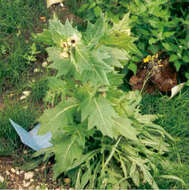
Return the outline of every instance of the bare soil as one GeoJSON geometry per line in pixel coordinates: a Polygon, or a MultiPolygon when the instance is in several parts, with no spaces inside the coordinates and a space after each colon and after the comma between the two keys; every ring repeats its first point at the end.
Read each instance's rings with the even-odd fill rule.
{"type": "Polygon", "coordinates": [[[41,165],[34,169],[30,171],[24,171],[20,169],[21,168],[15,166],[15,160],[13,157],[1,156],[0,159],[0,175],[1,179],[4,179],[4,183],[7,189],[26,189],[30,190],[37,189],[61,189],[63,188],[57,181],[53,180],[53,175],[50,162],[48,165],[41,165]]]}

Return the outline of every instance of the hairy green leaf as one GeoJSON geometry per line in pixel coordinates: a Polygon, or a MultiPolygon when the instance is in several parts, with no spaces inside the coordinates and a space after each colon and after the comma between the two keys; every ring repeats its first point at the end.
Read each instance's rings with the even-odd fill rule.
{"type": "Polygon", "coordinates": [[[77,135],[72,135],[74,136],[62,136],[59,142],[56,142],[55,146],[54,144],[54,148],[55,158],[56,162],[54,166],[54,177],[56,178],[62,173],[68,171],[69,168],[73,166],[74,161],[78,159],[82,154],[83,147],[81,146],[80,145],[77,135]]]}
{"type": "Polygon", "coordinates": [[[112,137],[116,137],[114,131],[114,127],[113,118],[117,117],[118,116],[116,112],[114,110],[110,102],[104,98],[102,97],[98,97],[100,98],[89,98],[82,103],[81,107],[82,121],[83,121],[88,118],[88,128],[90,129],[96,127],[105,135],[112,137]]]}
{"type": "Polygon", "coordinates": [[[74,108],[78,106],[78,103],[74,100],[72,99],[71,101],[67,101],[66,103],[63,101],[59,103],[56,107],[52,109],[46,110],[42,116],[40,117],[41,127],[39,131],[40,134],[44,134],[49,131],[50,131],[54,134],[55,133],[65,125],[68,125],[70,120],[71,123],[73,119],[71,114],[72,114],[73,107],[74,108]]]}

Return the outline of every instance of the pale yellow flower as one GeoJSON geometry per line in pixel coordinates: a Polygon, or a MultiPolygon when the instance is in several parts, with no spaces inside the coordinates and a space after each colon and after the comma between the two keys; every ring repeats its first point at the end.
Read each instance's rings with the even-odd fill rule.
{"type": "Polygon", "coordinates": [[[76,45],[80,40],[80,39],[75,33],[74,35],[70,37],[67,41],[68,45],[73,47],[77,46],[76,45]]]}
{"type": "Polygon", "coordinates": [[[69,53],[67,51],[63,51],[65,52],[62,52],[59,54],[60,58],[64,58],[62,59],[66,58],[69,58],[69,53]]]}

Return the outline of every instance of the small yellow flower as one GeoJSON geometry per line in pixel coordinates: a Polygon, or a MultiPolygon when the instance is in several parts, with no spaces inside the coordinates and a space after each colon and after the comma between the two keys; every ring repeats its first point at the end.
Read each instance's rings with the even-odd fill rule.
{"type": "Polygon", "coordinates": [[[158,60],[158,64],[160,65],[161,64],[161,60],[162,59],[158,60]]]}
{"type": "Polygon", "coordinates": [[[146,59],[145,57],[143,60],[144,63],[147,63],[148,61],[147,57],[146,59]]]}
{"type": "Polygon", "coordinates": [[[143,59],[143,62],[146,63],[150,61],[151,60],[151,56],[149,54],[147,57],[143,59]]]}

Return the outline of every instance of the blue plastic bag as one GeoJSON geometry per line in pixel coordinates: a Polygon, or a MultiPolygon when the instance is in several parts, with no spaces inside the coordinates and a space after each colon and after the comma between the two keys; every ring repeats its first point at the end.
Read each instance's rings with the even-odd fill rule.
{"type": "Polygon", "coordinates": [[[34,150],[37,151],[44,148],[47,148],[53,145],[50,142],[52,136],[51,132],[49,132],[46,134],[42,136],[37,134],[40,127],[40,124],[39,124],[34,128],[30,131],[28,132],[19,125],[15,123],[15,122],[10,119],[10,121],[12,125],[16,131],[20,138],[23,143],[24,144],[28,146],[34,150]]]}

